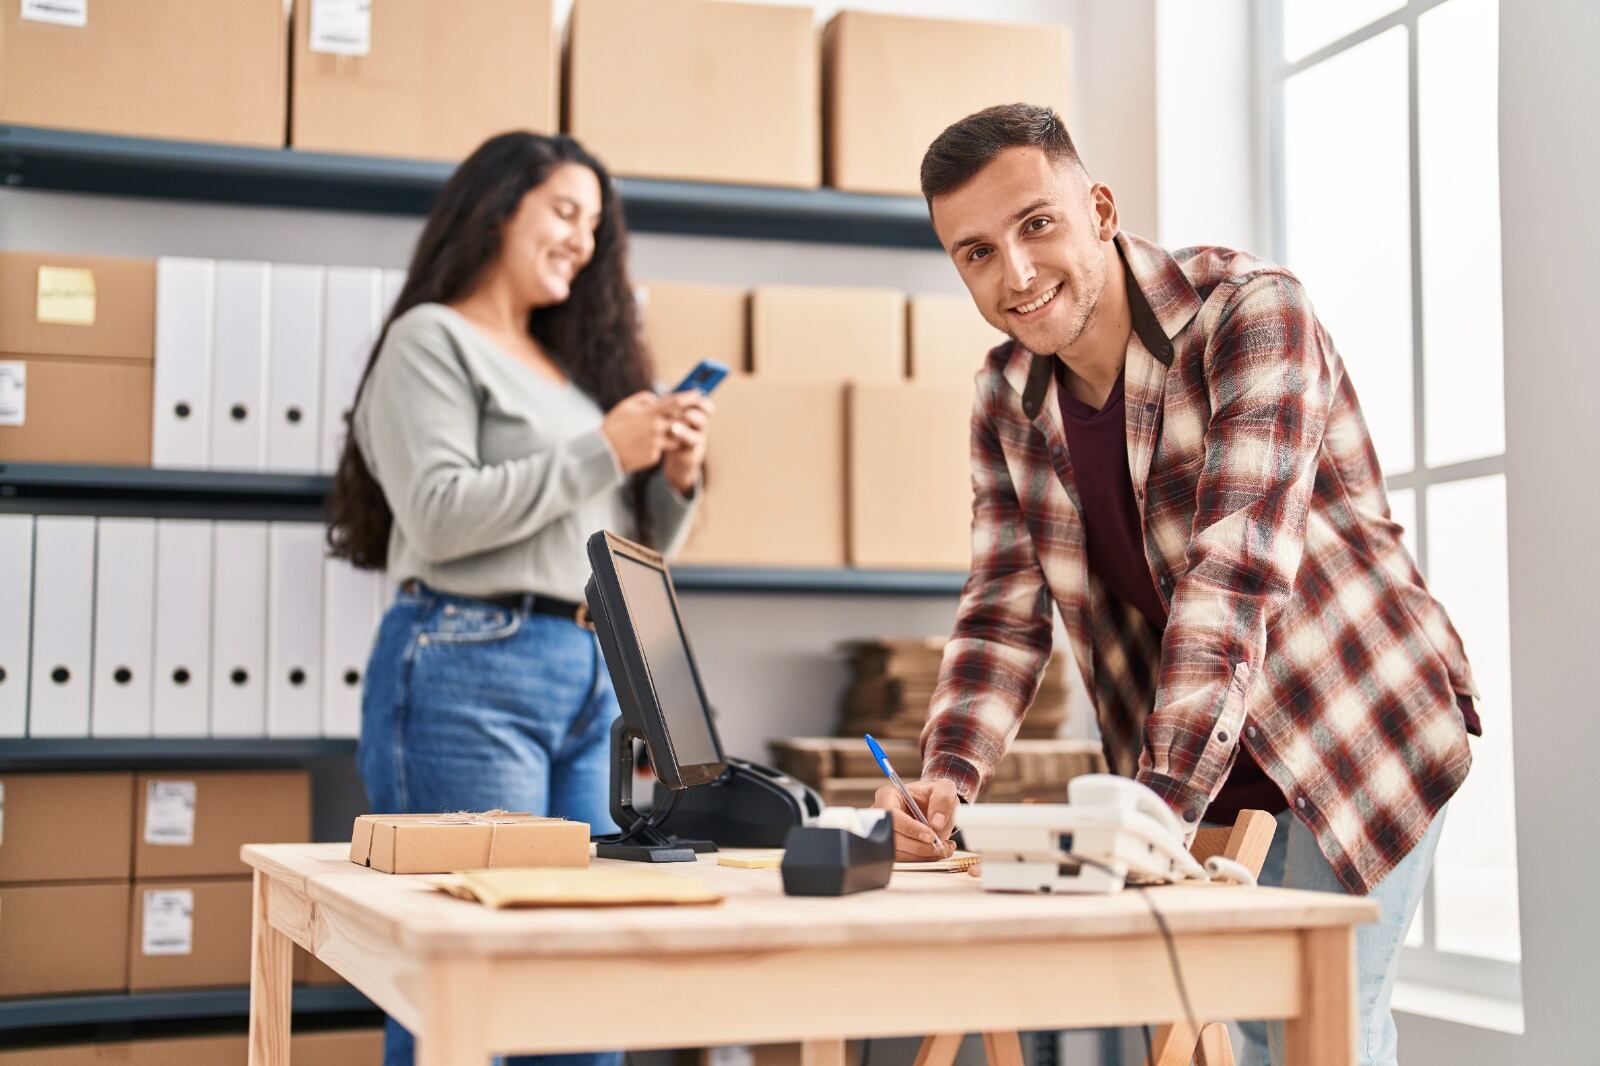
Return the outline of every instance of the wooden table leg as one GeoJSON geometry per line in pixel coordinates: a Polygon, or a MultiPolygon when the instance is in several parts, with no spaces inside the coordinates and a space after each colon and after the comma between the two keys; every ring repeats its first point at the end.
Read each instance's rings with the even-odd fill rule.
{"type": "Polygon", "coordinates": [[[486,1024],[484,1001],[481,991],[488,979],[484,967],[468,962],[437,960],[428,965],[429,994],[423,1008],[423,1029],[416,1034],[415,1066],[487,1066],[495,1052],[483,1042],[486,1024]]]}
{"type": "Polygon", "coordinates": [[[1301,1014],[1286,1023],[1288,1066],[1355,1066],[1357,1010],[1354,929],[1342,926],[1302,932],[1301,986],[1302,990],[1301,1014]]]}
{"type": "Polygon", "coordinates": [[[1012,1030],[1000,1032],[984,1032],[982,1036],[988,1066],[1025,1066],[1018,1031],[1012,1030]]]}
{"type": "Polygon", "coordinates": [[[819,1039],[803,1041],[801,1045],[801,1066],[845,1066],[845,1039],[819,1039]]]}
{"type": "Polygon", "coordinates": [[[964,1033],[947,1033],[945,1034],[931,1034],[925,1037],[916,1056],[914,1066],[952,1066],[964,1039],[964,1033]]]}
{"type": "Polygon", "coordinates": [[[257,869],[254,874],[251,957],[251,977],[248,1066],[289,1066],[292,1004],[292,943],[286,935],[271,926],[268,920],[268,898],[274,887],[270,878],[257,869]]]}

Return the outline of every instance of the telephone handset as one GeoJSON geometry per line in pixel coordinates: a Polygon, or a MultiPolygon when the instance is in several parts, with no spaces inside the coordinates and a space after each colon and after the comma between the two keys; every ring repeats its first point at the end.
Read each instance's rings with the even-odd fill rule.
{"type": "Polygon", "coordinates": [[[1153,790],[1131,779],[1103,774],[1078,776],[1068,784],[1068,804],[976,804],[959,807],[956,819],[967,847],[983,858],[981,877],[986,890],[1038,892],[1116,892],[1131,875],[1145,881],[1218,880],[1254,882],[1249,873],[1235,863],[1203,868],[1187,850],[1185,825],[1153,790]]]}
{"type": "Polygon", "coordinates": [[[1207,880],[1206,872],[1190,853],[1186,845],[1187,829],[1173,810],[1150,788],[1133,779],[1111,774],[1089,774],[1072,779],[1068,786],[1069,804],[1075,808],[1096,808],[1130,812],[1131,816],[1122,826],[1123,830],[1140,838],[1172,864],[1185,877],[1207,880]]]}

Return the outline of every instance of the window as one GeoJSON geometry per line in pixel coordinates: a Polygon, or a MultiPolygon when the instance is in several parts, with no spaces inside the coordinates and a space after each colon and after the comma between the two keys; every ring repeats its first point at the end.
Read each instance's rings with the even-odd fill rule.
{"type": "Polygon", "coordinates": [[[1275,255],[1302,278],[1352,377],[1386,475],[1392,508],[1428,581],[1462,635],[1481,690],[1486,736],[1473,740],[1474,768],[1449,810],[1432,876],[1402,959],[1402,977],[1452,989],[1511,1000],[1520,999],[1516,847],[1512,775],[1497,123],[1498,0],[1260,0],[1260,66],[1269,145],[1275,255]]]}

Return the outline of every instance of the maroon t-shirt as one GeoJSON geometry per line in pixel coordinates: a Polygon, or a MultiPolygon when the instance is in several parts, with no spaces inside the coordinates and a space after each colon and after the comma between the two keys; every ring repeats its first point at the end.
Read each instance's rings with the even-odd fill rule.
{"type": "MultiPolygon", "coordinates": [[[[1068,394],[1066,365],[1058,362],[1058,386],[1067,447],[1082,511],[1088,567],[1122,603],[1131,605],[1156,627],[1164,630],[1168,614],[1154,583],[1144,551],[1144,535],[1128,463],[1125,422],[1124,377],[1120,373],[1104,408],[1097,410],[1068,394]]],[[[1287,808],[1286,798],[1240,742],[1237,758],[1224,784],[1206,812],[1204,820],[1232,825],[1241,810],[1256,809],[1275,814],[1287,808]]]]}

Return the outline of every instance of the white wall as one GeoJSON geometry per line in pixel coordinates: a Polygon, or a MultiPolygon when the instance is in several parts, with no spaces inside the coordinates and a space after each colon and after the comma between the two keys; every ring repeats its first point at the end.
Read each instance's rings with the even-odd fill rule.
{"type": "Polygon", "coordinates": [[[1593,472],[1600,457],[1600,386],[1589,309],[1599,277],[1592,244],[1600,228],[1600,150],[1589,118],[1600,103],[1600,70],[1590,53],[1600,34],[1600,8],[1587,0],[1502,0],[1500,8],[1500,168],[1506,380],[1506,447],[1516,798],[1525,1034],[1521,1038],[1417,1018],[1401,1020],[1407,1062],[1427,1066],[1461,1063],[1592,1063],[1600,1061],[1600,1034],[1593,1022],[1600,996],[1600,904],[1593,887],[1600,875],[1589,789],[1600,739],[1600,699],[1590,670],[1600,643],[1595,604],[1600,595],[1600,511],[1593,472]]]}

